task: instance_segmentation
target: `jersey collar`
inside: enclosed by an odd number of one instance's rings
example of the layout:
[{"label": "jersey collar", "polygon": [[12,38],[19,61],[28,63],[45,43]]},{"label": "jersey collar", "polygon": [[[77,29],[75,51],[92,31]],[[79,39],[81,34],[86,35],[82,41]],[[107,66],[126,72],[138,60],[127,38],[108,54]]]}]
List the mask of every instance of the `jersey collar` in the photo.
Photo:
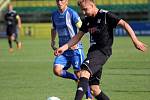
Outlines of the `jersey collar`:
[{"label": "jersey collar", "polygon": [[64,14],[68,8],[67,6],[65,10],[63,11],[65,12],[60,12],[60,10],[57,11],[61,14],[59,15],[64,15]]}]

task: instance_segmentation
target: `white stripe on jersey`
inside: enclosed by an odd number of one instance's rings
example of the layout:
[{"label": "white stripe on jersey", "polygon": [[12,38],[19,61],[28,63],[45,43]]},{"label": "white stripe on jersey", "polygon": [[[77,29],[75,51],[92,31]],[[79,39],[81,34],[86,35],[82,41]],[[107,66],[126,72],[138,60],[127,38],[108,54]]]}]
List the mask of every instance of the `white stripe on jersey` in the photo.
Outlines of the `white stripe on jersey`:
[{"label": "white stripe on jersey", "polygon": [[67,10],[66,17],[66,23],[68,30],[70,34],[71,39],[75,34],[74,29],[73,31],[73,27],[71,21],[71,16],[69,12]]}]

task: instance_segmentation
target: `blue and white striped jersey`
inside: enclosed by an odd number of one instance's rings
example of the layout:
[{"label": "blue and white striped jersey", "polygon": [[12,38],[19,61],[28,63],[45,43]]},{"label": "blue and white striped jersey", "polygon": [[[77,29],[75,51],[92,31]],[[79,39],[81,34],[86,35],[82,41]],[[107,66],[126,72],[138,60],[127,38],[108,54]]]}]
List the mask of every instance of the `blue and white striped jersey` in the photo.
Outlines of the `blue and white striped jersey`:
[{"label": "blue and white striped jersey", "polygon": [[[59,46],[61,46],[65,44],[76,34],[77,34],[78,30],[77,25],[76,27],[76,22],[77,24],[80,20],[81,22],[81,20],[78,14],[72,9],[68,7],[67,8],[63,13],[59,12],[59,10],[54,11],[52,14],[52,23],[53,29],[55,29],[58,34],[59,40]],[[82,48],[82,47],[81,43],[78,43],[77,48]]]}]

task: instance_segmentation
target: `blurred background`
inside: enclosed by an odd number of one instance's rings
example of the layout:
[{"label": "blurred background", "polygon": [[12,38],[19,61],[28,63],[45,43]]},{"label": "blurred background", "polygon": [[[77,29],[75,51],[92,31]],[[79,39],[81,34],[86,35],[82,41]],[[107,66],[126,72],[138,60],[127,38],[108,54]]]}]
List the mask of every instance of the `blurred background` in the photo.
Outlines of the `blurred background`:
[{"label": "blurred background", "polygon": [[[56,96],[61,98],[61,100],[73,100],[76,89],[76,83],[71,80],[68,80],[57,77],[53,74],[53,64],[54,56],[53,51],[50,47],[50,40],[51,18],[51,13],[56,9],[55,0],[0,0],[0,100],[46,100],[50,96]],[[142,53],[135,49],[134,46],[124,30],[119,27],[114,31],[115,39],[113,47],[113,54],[110,59],[104,66],[101,84],[103,91],[110,96],[111,100],[150,100],[150,53],[149,51]],[[139,39],[148,45],[150,45],[150,0],[95,0],[97,6],[101,9],[109,10],[113,12],[117,15],[125,20],[131,25]],[[17,49],[15,44],[13,42],[14,52],[12,53],[9,52],[8,42],[6,36],[4,19],[4,15],[6,12],[7,5],[10,3],[13,3],[14,8],[21,17],[22,21],[22,28],[19,33],[19,38],[23,44],[22,49]],[[77,11],[81,17],[83,16],[80,10],[77,6],[76,0],[69,0],[69,6]],[[88,51],[89,45],[88,35],[85,35],[82,39],[83,44],[85,53]],[[72,68],[68,71],[73,72]]]},{"label": "blurred background", "polygon": [[[49,36],[50,30],[50,25],[51,19],[50,19],[52,11],[53,11],[56,9],[55,0],[0,0],[0,37],[5,37],[5,32],[3,26],[4,28],[3,20],[3,16],[6,11],[6,8],[7,4],[11,2],[13,4],[14,8],[20,15],[22,19],[23,24],[23,28],[21,31],[21,36],[29,35],[35,37],[41,36],[42,34],[42,37],[47,37],[48,34]],[[120,16],[122,18],[129,22],[130,24],[136,32],[137,35],[150,35],[150,0],[95,0],[96,3],[99,8],[109,10]],[[82,14],[78,7],[77,6],[76,0],[69,0],[69,6],[74,9],[82,16]],[[126,35],[125,31],[121,29],[118,27],[116,31],[115,29],[115,35],[119,36]]]}]

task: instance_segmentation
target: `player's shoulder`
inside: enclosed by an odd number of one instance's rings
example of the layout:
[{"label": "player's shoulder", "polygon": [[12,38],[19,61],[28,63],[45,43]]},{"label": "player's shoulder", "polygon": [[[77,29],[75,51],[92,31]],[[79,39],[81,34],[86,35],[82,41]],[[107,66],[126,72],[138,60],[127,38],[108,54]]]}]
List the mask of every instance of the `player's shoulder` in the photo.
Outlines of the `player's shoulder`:
[{"label": "player's shoulder", "polygon": [[107,16],[108,14],[108,16],[113,13],[110,12],[110,11],[102,9],[100,9],[97,15],[100,17],[104,17],[106,15]]},{"label": "player's shoulder", "polygon": [[7,11],[6,14],[14,14],[18,13],[14,10],[10,10],[12,11]]},{"label": "player's shoulder", "polygon": [[56,10],[52,12],[52,15],[56,15],[54,14],[58,13],[58,10]]},{"label": "player's shoulder", "polygon": [[102,9],[101,9],[100,8],[99,13],[108,13],[110,11]]},{"label": "player's shoulder", "polygon": [[71,14],[77,14],[77,12],[73,9],[69,7],[68,6],[67,11]]},{"label": "player's shoulder", "polygon": [[69,7],[66,9],[71,12],[77,12],[75,10]]},{"label": "player's shoulder", "polygon": [[52,12],[51,17],[54,18],[59,15],[57,14],[59,13],[58,10],[56,10]]},{"label": "player's shoulder", "polygon": [[115,14],[111,11],[106,10],[102,9],[101,9],[100,8],[99,13],[101,13],[109,15]]},{"label": "player's shoulder", "polygon": [[10,13],[16,14],[18,13],[14,10],[10,11]]},{"label": "player's shoulder", "polygon": [[16,11],[14,10],[11,11],[14,13],[16,13]]}]

